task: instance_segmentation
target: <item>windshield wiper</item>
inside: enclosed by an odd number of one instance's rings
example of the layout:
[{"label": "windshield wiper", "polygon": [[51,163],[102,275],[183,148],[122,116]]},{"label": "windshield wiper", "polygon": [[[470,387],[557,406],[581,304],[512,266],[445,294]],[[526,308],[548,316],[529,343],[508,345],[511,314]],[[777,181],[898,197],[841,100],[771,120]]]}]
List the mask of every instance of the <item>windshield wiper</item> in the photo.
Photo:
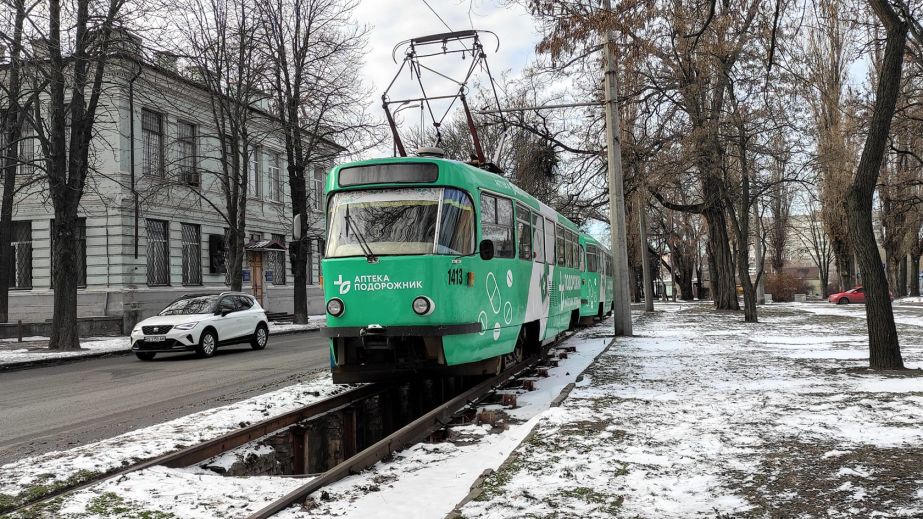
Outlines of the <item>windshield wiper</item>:
[{"label": "windshield wiper", "polygon": [[367,242],[362,234],[358,229],[356,225],[352,220],[349,214],[348,204],[346,208],[345,218],[347,229],[351,229],[356,237],[358,242],[364,253],[369,264],[370,263],[376,263],[378,259]]}]

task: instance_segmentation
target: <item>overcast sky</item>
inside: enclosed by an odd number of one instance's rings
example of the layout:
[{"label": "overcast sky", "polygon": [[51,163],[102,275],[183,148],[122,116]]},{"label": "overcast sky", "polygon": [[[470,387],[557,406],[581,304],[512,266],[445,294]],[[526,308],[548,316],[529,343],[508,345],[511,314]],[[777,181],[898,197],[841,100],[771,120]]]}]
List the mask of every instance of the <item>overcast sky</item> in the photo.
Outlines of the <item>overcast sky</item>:
[{"label": "overcast sky", "polygon": [[[392,50],[398,42],[416,37],[449,31],[422,0],[362,0],[356,12],[357,21],[370,27],[368,50],[365,66],[362,71],[366,84],[373,89],[371,102],[376,112],[384,117],[380,107],[380,97],[397,72],[404,55],[398,52],[396,65],[392,59]],[[496,44],[491,40],[484,40],[491,72],[497,78],[506,70],[514,77],[519,75],[532,59],[539,36],[531,17],[522,6],[505,6],[496,0],[427,0],[450,28],[455,31],[473,28],[494,31],[500,39],[500,49],[495,53]],[[427,61],[441,71],[455,77],[464,74],[464,67],[471,61],[463,62],[458,54],[454,57]],[[390,93],[390,99],[413,97],[418,95],[405,72]],[[431,81],[435,89],[448,86],[436,82],[436,75],[424,75],[424,84],[431,96],[437,92],[429,92]],[[414,116],[405,118],[405,128],[418,127],[419,111]]]}]

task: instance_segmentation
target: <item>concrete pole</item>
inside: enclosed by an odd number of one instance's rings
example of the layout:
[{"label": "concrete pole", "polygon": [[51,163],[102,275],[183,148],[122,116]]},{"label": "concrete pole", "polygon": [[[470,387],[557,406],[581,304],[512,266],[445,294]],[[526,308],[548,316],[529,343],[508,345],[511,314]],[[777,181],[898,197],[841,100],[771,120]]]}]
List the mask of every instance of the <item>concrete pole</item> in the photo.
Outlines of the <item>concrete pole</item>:
[{"label": "concrete pole", "polygon": [[[607,29],[603,47],[605,65],[604,82],[607,143],[609,202],[611,241],[611,247],[614,263],[614,336],[632,336],[632,327],[629,291],[629,274],[627,252],[624,191],[621,158],[620,131],[620,118],[617,101],[617,70],[612,31]],[[603,7],[607,13],[611,12],[610,0],[603,0]]]},{"label": "concrete pole", "polygon": [[650,256],[648,247],[647,230],[647,221],[646,208],[647,204],[642,193],[638,200],[639,221],[641,249],[643,288],[645,300],[645,312],[654,312],[652,277],[650,266]]}]

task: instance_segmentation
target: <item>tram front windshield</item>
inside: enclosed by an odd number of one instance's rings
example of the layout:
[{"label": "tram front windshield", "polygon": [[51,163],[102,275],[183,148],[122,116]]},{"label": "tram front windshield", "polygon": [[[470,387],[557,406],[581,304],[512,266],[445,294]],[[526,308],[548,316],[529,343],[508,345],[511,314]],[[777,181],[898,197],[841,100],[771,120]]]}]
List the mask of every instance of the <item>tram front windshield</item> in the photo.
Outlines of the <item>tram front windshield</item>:
[{"label": "tram front windshield", "polygon": [[[469,254],[473,252],[474,228],[474,211],[469,197],[462,191],[451,188],[402,188],[400,189],[354,191],[335,193],[330,202],[328,220],[328,237],[326,257],[365,256],[370,252],[375,255]],[[436,239],[437,227],[440,227],[438,244]],[[440,215],[440,204],[444,208]]]}]

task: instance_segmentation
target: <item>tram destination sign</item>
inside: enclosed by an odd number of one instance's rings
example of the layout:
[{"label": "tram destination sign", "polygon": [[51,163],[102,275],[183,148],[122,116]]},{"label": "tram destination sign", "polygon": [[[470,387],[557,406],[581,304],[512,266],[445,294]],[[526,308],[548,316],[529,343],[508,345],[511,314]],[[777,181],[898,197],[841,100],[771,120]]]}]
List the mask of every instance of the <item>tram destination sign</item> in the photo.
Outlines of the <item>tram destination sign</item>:
[{"label": "tram destination sign", "polygon": [[433,163],[384,163],[349,167],[339,170],[339,186],[343,187],[370,184],[395,183],[424,183],[435,182],[438,177],[438,166]]}]

